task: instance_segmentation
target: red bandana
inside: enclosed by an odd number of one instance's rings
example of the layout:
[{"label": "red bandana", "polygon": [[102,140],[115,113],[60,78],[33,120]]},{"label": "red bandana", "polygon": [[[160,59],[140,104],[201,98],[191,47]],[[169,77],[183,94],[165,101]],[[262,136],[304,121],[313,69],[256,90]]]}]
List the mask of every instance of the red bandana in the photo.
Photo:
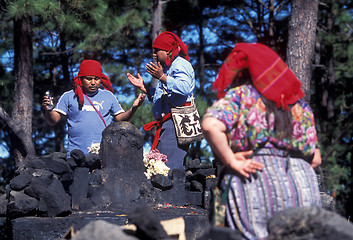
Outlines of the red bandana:
[{"label": "red bandana", "polygon": [[167,58],[166,65],[170,66],[175,57],[179,54],[178,46],[180,46],[180,51],[186,55],[185,60],[189,60],[188,52],[188,48],[186,44],[184,44],[180,38],[172,32],[166,31],[162,33],[155,39],[155,40],[152,46],[152,47],[170,52],[171,52],[171,56]]},{"label": "red bandana", "polygon": [[101,64],[98,62],[94,60],[84,60],[81,64],[80,66],[78,75],[74,78],[74,88],[75,94],[78,98],[79,104],[81,106],[83,106],[84,102],[82,87],[81,77],[88,76],[93,76],[100,77],[101,79],[101,85],[106,89],[112,92],[113,92],[113,89],[111,83],[109,79],[102,71]]},{"label": "red bandana", "polygon": [[301,83],[294,74],[277,54],[271,49],[263,44],[257,43],[252,44],[244,43],[238,43],[227,58],[221,68],[219,72],[218,76],[213,84],[213,89],[218,91],[218,98],[222,98],[226,93],[227,88],[237,76],[242,69],[248,68],[251,74],[253,83],[256,89],[268,99],[276,102],[278,108],[282,107],[288,111],[288,104],[293,104],[304,96],[304,94],[301,88]]}]

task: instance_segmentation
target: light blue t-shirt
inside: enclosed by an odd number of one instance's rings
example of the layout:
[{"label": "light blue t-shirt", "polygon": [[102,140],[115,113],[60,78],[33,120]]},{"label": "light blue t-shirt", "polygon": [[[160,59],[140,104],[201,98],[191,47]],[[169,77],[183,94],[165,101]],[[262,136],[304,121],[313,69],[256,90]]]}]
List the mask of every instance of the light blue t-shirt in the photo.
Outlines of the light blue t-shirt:
[{"label": "light blue t-shirt", "polygon": [[[79,149],[88,155],[88,147],[90,147],[92,143],[101,143],[102,133],[105,127],[104,123],[96,111],[85,97],[84,105],[79,109],[78,101],[73,90],[64,93],[60,98],[54,110],[66,116],[67,117],[68,131],[68,145],[67,150],[68,154],[74,149]],[[103,117],[107,126],[112,122],[112,116],[124,112],[116,97],[110,91],[99,89],[95,95],[88,96],[95,107],[101,114]]]},{"label": "light blue t-shirt", "polygon": [[162,84],[159,80],[155,88],[150,91],[153,101],[153,105],[152,110],[154,117],[158,120],[162,118],[162,113],[166,114],[170,112],[169,102],[165,98],[163,105],[161,99],[164,92],[163,88],[165,89],[171,102],[175,106],[179,106],[191,101],[191,94],[195,86],[195,77],[194,70],[192,66],[188,61],[183,58],[178,56],[174,60],[169,68],[164,69],[165,74],[167,75],[167,79],[166,84]]}]

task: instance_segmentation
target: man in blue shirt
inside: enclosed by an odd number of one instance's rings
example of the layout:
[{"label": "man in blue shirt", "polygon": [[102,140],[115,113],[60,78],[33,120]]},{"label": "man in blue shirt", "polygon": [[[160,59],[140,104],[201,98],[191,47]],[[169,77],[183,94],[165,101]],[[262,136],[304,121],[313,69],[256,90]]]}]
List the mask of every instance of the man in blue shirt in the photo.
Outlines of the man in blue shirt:
[{"label": "man in blue shirt", "polygon": [[[116,121],[129,121],[137,109],[144,101],[145,95],[141,94],[137,97],[132,106],[128,111],[124,111],[116,98],[112,92],[113,90],[108,77],[102,73],[102,69],[99,62],[92,60],[85,60],[81,63],[78,76],[74,80],[74,90],[66,91],[60,98],[56,106],[53,110],[49,110],[50,99],[45,95],[42,105],[45,111],[45,119],[50,126],[56,125],[64,116],[67,118],[68,130],[68,145],[67,150],[68,154],[74,149],[78,149],[88,155],[88,148],[94,143],[100,143],[103,129],[110,124],[112,119]],[[100,89],[101,84],[105,89]]]}]

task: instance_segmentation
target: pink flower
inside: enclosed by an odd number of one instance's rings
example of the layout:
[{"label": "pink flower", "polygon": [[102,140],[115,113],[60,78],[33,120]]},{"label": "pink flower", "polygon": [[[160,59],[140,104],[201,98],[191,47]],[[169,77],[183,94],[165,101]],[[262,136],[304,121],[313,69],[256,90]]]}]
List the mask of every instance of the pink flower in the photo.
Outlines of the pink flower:
[{"label": "pink flower", "polygon": [[156,161],[161,161],[165,163],[167,162],[167,156],[161,153],[156,149],[152,150],[145,156],[149,159],[154,159]]},{"label": "pink flower", "polygon": [[244,101],[243,99],[246,108],[249,109],[252,107],[255,102],[255,99],[251,97],[246,97],[245,99],[244,97]]},{"label": "pink flower", "polygon": [[315,144],[316,140],[316,130],[314,126],[312,126],[308,128],[306,132],[307,138],[308,138],[308,142],[311,144]]},{"label": "pink flower", "polygon": [[251,108],[249,111],[249,112],[247,116],[247,121],[249,124],[250,125],[255,125],[255,124],[258,120],[258,112],[256,108]]},{"label": "pink flower", "polygon": [[301,141],[303,134],[303,129],[301,125],[298,121],[293,121],[292,125],[293,129],[293,137],[299,141]]},{"label": "pink flower", "polygon": [[268,127],[267,119],[266,118],[266,113],[261,113],[259,117],[260,128],[261,127],[263,129],[267,129]]},{"label": "pink flower", "polygon": [[240,140],[244,138],[246,134],[245,127],[245,125],[241,124],[243,125],[238,125],[238,126],[236,130],[236,134],[235,132],[234,139],[236,140]]}]

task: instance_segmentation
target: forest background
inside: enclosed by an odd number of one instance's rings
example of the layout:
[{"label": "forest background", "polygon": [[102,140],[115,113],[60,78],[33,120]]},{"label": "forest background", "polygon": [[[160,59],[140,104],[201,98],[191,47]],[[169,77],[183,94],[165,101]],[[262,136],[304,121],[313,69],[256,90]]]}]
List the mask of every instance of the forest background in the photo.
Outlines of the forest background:
[{"label": "forest background", "polygon": [[[284,59],[302,81],[307,100],[314,110],[323,163],[317,172],[322,184],[322,190],[334,197],[337,212],[348,218],[353,214],[352,142],[353,126],[352,115],[353,92],[353,1],[333,0],[285,0],[281,1],[269,0],[118,0],[17,0],[1,0],[0,8],[0,127],[0,155],[1,191],[4,191],[15,170],[28,155],[41,155],[55,151],[65,151],[66,128],[64,122],[52,128],[45,123],[41,106],[44,91],[51,90],[56,101],[63,92],[72,89],[72,79],[77,73],[80,62],[84,59],[92,58],[100,61],[115,90],[115,95],[126,110],[138,92],[127,80],[126,73],[141,73],[146,80],[154,82],[145,70],[145,65],[152,60],[152,43],[157,34],[165,30],[173,31],[188,45],[191,62],[196,72],[196,103],[201,116],[216,98],[211,86],[223,61],[237,42],[258,42],[270,46]],[[153,133],[143,131],[142,125],[152,120],[151,104],[146,100],[131,122],[143,132],[147,148],[153,137]],[[203,162],[214,159],[206,141],[193,144],[187,158],[199,157]]]}]

